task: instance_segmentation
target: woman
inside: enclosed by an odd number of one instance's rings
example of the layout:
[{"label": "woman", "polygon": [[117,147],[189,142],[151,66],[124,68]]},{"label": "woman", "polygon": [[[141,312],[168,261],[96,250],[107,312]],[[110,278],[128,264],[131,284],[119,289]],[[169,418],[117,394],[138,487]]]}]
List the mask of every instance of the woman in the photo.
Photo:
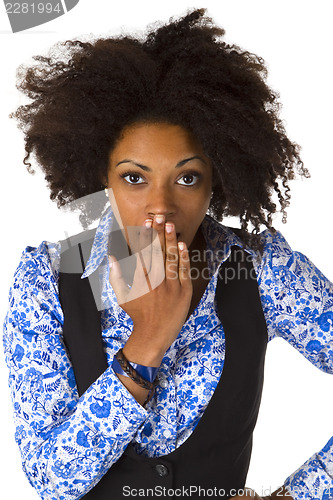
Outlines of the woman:
[{"label": "woman", "polygon": [[[16,439],[21,448],[23,467],[31,483],[43,498],[123,498],[123,496],[204,496],[243,498],[253,431],[259,407],[266,340],[281,335],[324,371],[333,371],[329,350],[333,287],[303,255],[293,252],[281,235],[272,228],[272,215],[278,210],[272,198],[276,194],[285,219],[285,208],[289,205],[288,182],[297,172],[306,176],[298,149],[287,137],[277,114],[277,98],[266,84],[263,60],[221,40],[224,33],[200,9],[149,33],[143,40],[125,37],[97,41],[95,43],[66,42],[68,57],[37,58],[38,65],[27,70],[20,87],[33,101],[15,112],[26,134],[26,163],[33,152],[45,172],[53,197],[61,205],[106,189],[109,202],[95,233],[83,234],[68,243],[52,245],[43,242],[37,250],[28,247],[17,270],[10,296],[10,309],[5,322],[5,345],[17,425]],[[330,442],[268,498],[329,498],[332,483]],[[79,258],[83,260],[83,276],[92,282],[97,275],[100,317],[86,286],[89,282],[73,271]],[[83,218],[86,224],[101,214],[102,202],[83,203]],[[227,214],[240,217],[241,232],[235,232],[218,222]],[[123,264],[127,248],[134,259],[132,276]],[[119,249],[121,238],[127,243]]]}]

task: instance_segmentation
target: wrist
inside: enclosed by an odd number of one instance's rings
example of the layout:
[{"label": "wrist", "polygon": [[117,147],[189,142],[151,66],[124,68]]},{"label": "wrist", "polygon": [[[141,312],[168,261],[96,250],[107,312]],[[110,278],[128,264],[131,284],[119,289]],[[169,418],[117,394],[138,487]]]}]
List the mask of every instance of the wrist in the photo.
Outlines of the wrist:
[{"label": "wrist", "polygon": [[119,352],[123,352],[122,353],[121,357],[125,357],[126,362],[134,369],[136,373],[144,379],[152,383],[156,378],[157,373],[159,368],[157,367],[152,367],[134,363],[128,360],[124,354],[122,348],[121,350],[115,355],[113,359],[112,366],[113,370],[117,373],[125,376],[129,376],[124,370],[120,363],[118,358]]},{"label": "wrist", "polygon": [[161,363],[167,348],[166,346],[162,346],[156,337],[156,333],[150,333],[146,330],[135,328],[133,328],[132,334],[124,346],[123,349],[124,354],[131,363],[135,363],[146,366],[153,367],[159,367]]}]

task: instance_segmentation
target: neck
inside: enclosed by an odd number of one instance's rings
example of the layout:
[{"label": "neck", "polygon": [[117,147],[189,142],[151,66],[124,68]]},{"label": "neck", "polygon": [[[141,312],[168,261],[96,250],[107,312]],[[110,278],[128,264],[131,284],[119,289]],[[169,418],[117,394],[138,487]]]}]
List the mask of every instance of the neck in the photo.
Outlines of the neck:
[{"label": "neck", "polygon": [[189,253],[192,266],[192,260],[195,267],[200,267],[200,263],[206,262],[206,254],[207,244],[200,227],[199,228],[189,248]]}]

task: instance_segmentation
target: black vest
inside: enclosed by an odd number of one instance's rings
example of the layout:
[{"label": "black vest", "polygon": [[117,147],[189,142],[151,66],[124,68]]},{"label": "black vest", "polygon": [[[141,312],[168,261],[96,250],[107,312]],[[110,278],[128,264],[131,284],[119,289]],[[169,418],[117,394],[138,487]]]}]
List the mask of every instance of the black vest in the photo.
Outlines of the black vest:
[{"label": "black vest", "polygon": [[[148,458],[138,455],[130,443],[120,458],[109,470],[95,487],[82,498],[89,500],[122,500],[135,495],[133,488],[140,497],[139,489],[145,489],[145,496],[154,497],[151,491],[147,493],[148,488],[153,489],[157,497],[162,496],[173,497],[201,499],[204,495],[216,498],[229,498],[244,488],[251,455],[253,431],[256,423],[261,397],[264,372],[264,361],[267,343],[267,330],[260,299],[259,292],[251,257],[238,247],[232,247],[231,256],[220,267],[216,296],[219,317],[224,329],[226,345],[223,372],[214,393],[201,419],[188,439],[173,452],[158,458]],[[63,336],[72,363],[80,396],[107,368],[106,356],[102,348],[100,314],[97,309],[88,279],[81,279],[82,268],[91,248],[92,240],[72,246],[62,254],[59,278],[59,294],[64,314]],[[83,264],[74,272],[68,272],[67,258],[73,263],[73,258]],[[206,490],[200,493],[199,488]]]}]

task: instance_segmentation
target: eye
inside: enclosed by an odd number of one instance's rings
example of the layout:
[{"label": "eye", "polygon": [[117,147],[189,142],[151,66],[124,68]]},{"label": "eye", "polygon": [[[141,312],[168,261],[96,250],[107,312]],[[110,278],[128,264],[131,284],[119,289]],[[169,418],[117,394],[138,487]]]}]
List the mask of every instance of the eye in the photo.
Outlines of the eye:
[{"label": "eye", "polygon": [[176,182],[181,185],[192,186],[198,183],[200,179],[201,175],[197,173],[189,173],[185,174]]},{"label": "eye", "polygon": [[133,185],[138,184],[142,184],[144,181],[141,176],[141,175],[138,174],[133,172],[124,172],[121,176],[128,184],[132,184]]}]

